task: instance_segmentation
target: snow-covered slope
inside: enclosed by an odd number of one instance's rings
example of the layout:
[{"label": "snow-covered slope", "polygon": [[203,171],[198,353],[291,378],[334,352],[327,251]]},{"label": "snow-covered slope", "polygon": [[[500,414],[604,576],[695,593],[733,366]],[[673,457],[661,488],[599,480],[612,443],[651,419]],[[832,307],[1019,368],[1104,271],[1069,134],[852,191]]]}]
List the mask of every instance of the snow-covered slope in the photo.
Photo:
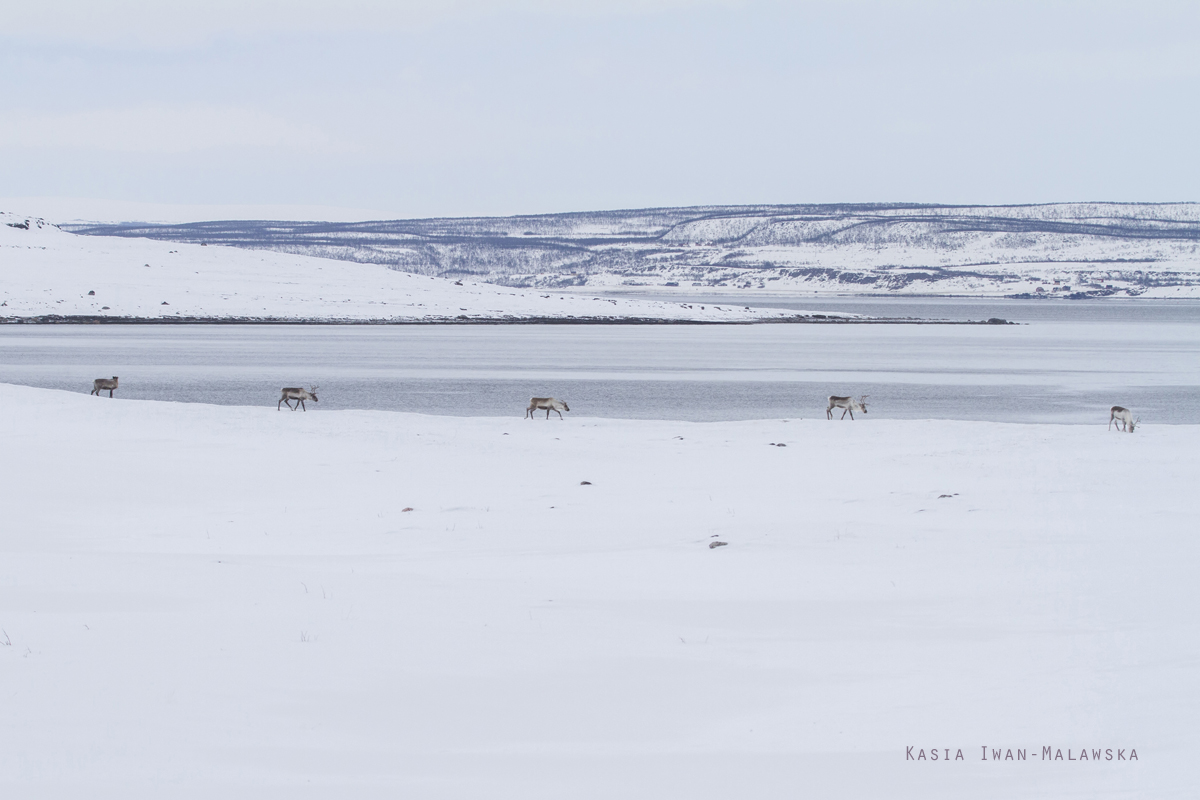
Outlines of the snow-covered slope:
[{"label": "snow-covered slope", "polygon": [[[28,319],[54,316],[135,319],[247,319],[404,322],[639,319],[656,321],[737,322],[805,319],[791,312],[710,305],[567,296],[401,272],[383,266],[229,247],[181,244],[133,238],[84,236],[68,233],[43,220],[0,212],[0,319]],[[855,316],[828,314],[821,319]]]},{"label": "snow-covered slope", "polygon": [[231,221],[158,226],[128,224],[79,226],[78,230],[101,235],[144,236],[176,241],[209,242],[383,264],[420,274],[471,277],[512,286],[559,288],[578,286],[645,291],[646,287],[814,293],[988,295],[1200,297],[1200,204],[1070,203],[1026,206],[842,205],[709,207],[597,212],[516,217],[410,220],[349,223]]},{"label": "snow-covered slope", "polygon": [[693,423],[588,419],[452,418],[380,412],[244,408],[133,401],[0,385],[3,515],[0,543],[0,783],[7,798],[250,798],[793,799],[1187,798],[1195,794],[1200,639],[1196,476],[1200,471],[1200,426],[1143,426],[1134,434],[1106,432],[1104,409],[1090,427],[875,419]]}]

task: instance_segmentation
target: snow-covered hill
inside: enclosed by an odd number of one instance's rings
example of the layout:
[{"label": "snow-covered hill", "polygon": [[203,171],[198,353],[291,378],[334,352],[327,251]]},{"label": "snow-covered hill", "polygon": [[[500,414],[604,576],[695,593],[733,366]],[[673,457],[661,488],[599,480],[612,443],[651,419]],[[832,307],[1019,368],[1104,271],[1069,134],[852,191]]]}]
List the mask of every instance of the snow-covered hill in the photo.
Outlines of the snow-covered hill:
[{"label": "snow-covered hill", "polygon": [[[617,321],[730,322],[781,321],[809,318],[792,312],[736,306],[569,296],[400,272],[384,266],[281,253],[199,244],[179,244],[145,239],[84,236],[69,233],[41,219],[0,212],[0,321],[58,318],[206,320],[282,320],[410,322],[547,320],[552,321]],[[850,318],[855,315],[813,315],[812,319]]]},{"label": "snow-covered hill", "polygon": [[692,288],[807,293],[1027,296],[1095,296],[1200,297],[1200,204],[1075,203],[1026,206],[834,205],[703,207],[488,218],[438,219],[350,223],[228,221],[155,226],[128,224],[74,226],[82,233],[230,245],[378,264],[418,274],[472,278],[515,287],[560,289],[578,286],[600,289]]}]

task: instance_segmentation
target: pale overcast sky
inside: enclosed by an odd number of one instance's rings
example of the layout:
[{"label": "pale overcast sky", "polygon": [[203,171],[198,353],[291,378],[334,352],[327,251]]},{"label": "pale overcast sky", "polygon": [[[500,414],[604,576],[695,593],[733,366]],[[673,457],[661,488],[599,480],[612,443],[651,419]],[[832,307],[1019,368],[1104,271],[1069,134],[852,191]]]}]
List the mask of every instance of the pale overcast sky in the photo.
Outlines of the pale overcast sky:
[{"label": "pale overcast sky", "polygon": [[176,204],[332,206],[406,216],[526,213],[691,204],[889,201],[1012,203],[1066,200],[1200,201],[1200,2],[770,2],[705,0],[444,2],[164,0],[0,0],[0,197],[66,197]]}]

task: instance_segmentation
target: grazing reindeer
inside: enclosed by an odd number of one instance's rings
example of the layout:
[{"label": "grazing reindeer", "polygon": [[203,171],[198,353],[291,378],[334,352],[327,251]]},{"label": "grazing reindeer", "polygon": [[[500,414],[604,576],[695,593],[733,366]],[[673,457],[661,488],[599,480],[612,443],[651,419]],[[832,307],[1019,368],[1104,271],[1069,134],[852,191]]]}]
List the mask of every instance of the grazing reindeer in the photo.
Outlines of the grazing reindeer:
[{"label": "grazing reindeer", "polygon": [[[282,395],[277,405],[277,410],[280,410],[280,405],[286,403],[290,410],[294,411],[296,407],[301,407],[306,412],[304,401],[308,399],[318,402],[318,398],[316,394],[318,387],[313,385],[307,392],[303,388],[291,387],[286,387],[282,389]],[[297,401],[297,405],[292,407],[291,400]]]},{"label": "grazing reindeer", "polygon": [[116,375],[111,379],[95,379],[93,383],[93,390],[89,393],[100,397],[100,392],[108,389],[110,398],[113,398],[113,392],[118,386],[119,379]]},{"label": "grazing reindeer", "polygon": [[858,410],[864,414],[868,413],[865,401],[868,396],[864,395],[857,400],[851,397],[845,397],[831,396],[828,398],[827,419],[832,419],[832,412],[834,408],[840,408],[844,409],[843,413],[840,419],[844,419],[847,412],[854,420],[853,411]]},{"label": "grazing reindeer", "polygon": [[530,399],[530,403],[526,411],[526,417],[532,419],[535,410],[546,410],[546,418],[548,421],[550,411],[555,411],[563,420],[562,411],[570,411],[569,407],[565,402],[552,398],[539,398],[535,397]]},{"label": "grazing reindeer", "polygon": [[1136,425],[1140,423],[1140,418],[1134,421],[1132,411],[1120,406],[1113,406],[1110,411],[1110,415],[1109,430],[1111,430],[1114,421],[1117,422],[1118,429],[1132,433],[1135,429]]}]

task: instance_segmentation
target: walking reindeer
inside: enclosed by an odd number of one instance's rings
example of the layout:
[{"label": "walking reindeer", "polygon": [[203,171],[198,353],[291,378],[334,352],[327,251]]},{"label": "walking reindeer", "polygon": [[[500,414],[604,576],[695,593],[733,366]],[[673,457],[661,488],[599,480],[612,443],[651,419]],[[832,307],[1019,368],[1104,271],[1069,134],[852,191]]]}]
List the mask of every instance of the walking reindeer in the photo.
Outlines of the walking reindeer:
[{"label": "walking reindeer", "polygon": [[844,409],[843,413],[840,419],[844,419],[848,412],[852,420],[854,419],[853,411],[857,410],[864,414],[867,413],[866,401],[867,395],[864,395],[859,398],[831,396],[828,396],[827,419],[832,419],[832,415],[833,409],[838,408]]},{"label": "walking reindeer", "polygon": [[[303,388],[291,387],[286,387],[282,389],[282,395],[277,405],[277,410],[280,410],[280,404],[287,404],[290,410],[294,411],[297,406],[306,411],[305,400],[311,400],[318,403],[318,398],[316,394],[318,387],[313,385],[307,392]],[[291,405],[292,400],[296,401],[296,406]]]},{"label": "walking reindeer", "polygon": [[570,411],[569,406],[565,402],[552,398],[539,398],[535,397],[531,399],[525,415],[528,418],[533,419],[533,413],[537,410],[545,410],[547,421],[551,411],[556,412],[563,420],[562,411]]},{"label": "walking reindeer", "polygon": [[90,394],[100,396],[100,392],[105,390],[109,391],[110,398],[113,398],[113,391],[118,388],[119,378],[116,376],[110,379],[95,379],[93,383],[93,388]]},{"label": "walking reindeer", "polygon": [[1110,411],[1110,415],[1109,430],[1111,430],[1114,422],[1116,422],[1118,430],[1125,431],[1130,433],[1134,432],[1136,425],[1140,423],[1140,418],[1134,420],[1132,412],[1130,410],[1120,406],[1113,406]]}]

